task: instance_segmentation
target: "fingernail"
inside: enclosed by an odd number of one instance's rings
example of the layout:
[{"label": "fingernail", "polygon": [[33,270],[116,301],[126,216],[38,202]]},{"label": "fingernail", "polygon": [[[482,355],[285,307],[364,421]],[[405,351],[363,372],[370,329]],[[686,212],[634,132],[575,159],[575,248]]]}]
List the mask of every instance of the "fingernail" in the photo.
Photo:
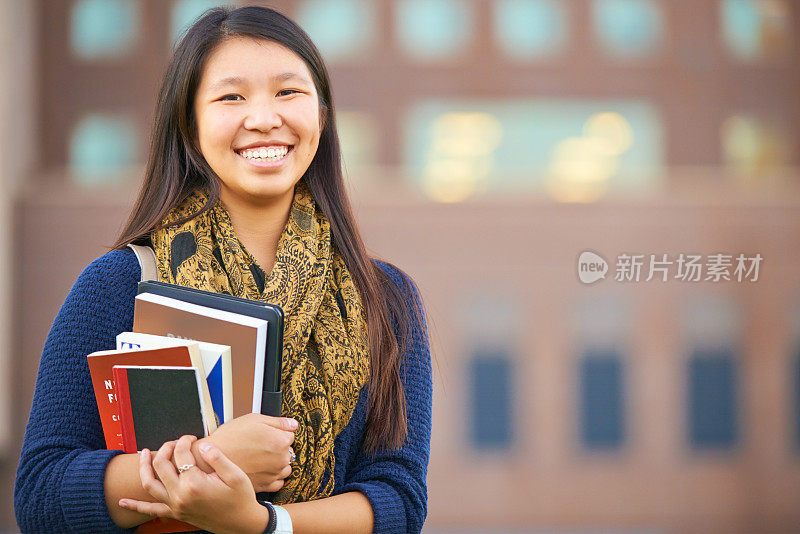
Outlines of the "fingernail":
[{"label": "fingernail", "polygon": [[142,448],[141,454],[146,455],[148,455],[150,453],[149,449],[145,448],[143,450]]},{"label": "fingernail", "polygon": [[293,430],[297,429],[299,425],[298,421],[297,421],[293,419],[288,419],[288,425],[291,430]]},{"label": "fingernail", "polygon": [[118,503],[121,508],[127,508],[128,506],[128,505],[127,501],[123,500],[120,500],[119,503]]},{"label": "fingernail", "polygon": [[211,445],[208,443],[202,443],[199,447],[200,451],[204,453],[208,452],[211,448]]}]

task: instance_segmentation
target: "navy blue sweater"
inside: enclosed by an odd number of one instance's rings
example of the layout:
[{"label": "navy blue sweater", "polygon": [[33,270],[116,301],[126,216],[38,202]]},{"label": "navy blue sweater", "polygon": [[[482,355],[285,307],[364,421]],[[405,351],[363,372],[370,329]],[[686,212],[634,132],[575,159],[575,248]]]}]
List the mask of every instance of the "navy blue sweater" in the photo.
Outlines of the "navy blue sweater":
[{"label": "navy blue sweater", "polygon": [[[56,318],[46,341],[40,363],[34,397],[16,477],[14,501],[17,520],[22,532],[129,532],[113,524],[105,503],[104,490],[105,469],[110,459],[122,451],[106,449],[86,358],[87,353],[115,348],[115,335],[132,329],[136,284],[140,278],[140,267],[132,251],[111,251],[91,263],[78,278]],[[367,455],[362,449],[367,409],[367,387],[362,390],[350,422],[335,440],[335,494],[356,490],[366,495],[374,511],[374,531],[378,533],[403,533],[420,532],[427,510],[426,474],[429,455],[432,390],[430,356],[426,332],[415,329],[406,349],[401,376],[404,385],[407,404],[409,437],[403,448]],[[404,274],[384,264],[379,264],[397,285],[404,283]],[[418,301],[413,293],[407,293],[407,301],[415,306]]]}]

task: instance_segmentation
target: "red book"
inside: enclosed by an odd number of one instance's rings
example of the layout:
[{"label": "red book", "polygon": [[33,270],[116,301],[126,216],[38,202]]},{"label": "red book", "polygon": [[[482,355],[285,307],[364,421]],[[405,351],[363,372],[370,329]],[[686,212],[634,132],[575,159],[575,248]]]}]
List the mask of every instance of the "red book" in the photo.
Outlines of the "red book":
[{"label": "red book", "polygon": [[197,365],[192,359],[188,346],[178,346],[150,350],[128,351],[120,351],[116,350],[95,352],[87,356],[89,368],[107,448],[124,450],[116,394],[113,381],[113,366],[118,365],[147,365],[192,367]]}]

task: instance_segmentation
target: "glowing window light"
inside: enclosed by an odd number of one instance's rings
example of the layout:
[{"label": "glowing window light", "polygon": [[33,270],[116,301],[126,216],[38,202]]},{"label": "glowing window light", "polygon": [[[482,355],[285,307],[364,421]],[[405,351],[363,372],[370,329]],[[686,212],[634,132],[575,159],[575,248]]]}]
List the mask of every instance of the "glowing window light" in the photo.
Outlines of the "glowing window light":
[{"label": "glowing window light", "polygon": [[727,49],[740,59],[752,60],[783,55],[789,51],[791,43],[791,14],[786,1],[782,0],[725,0],[720,3],[721,37]]},{"label": "glowing window light", "polygon": [[119,172],[133,164],[137,155],[136,129],[130,117],[117,115],[99,114],[89,114],[81,119],[72,131],[69,156],[72,178],[77,183],[88,186],[104,185],[118,181],[121,177]]},{"label": "glowing window light", "polygon": [[463,201],[477,191],[481,183],[493,170],[493,153],[502,139],[502,126],[496,118],[487,113],[444,113],[434,121],[431,128],[433,141],[430,147],[423,172],[422,189],[429,197],[440,202],[456,202]]},{"label": "glowing window light", "polygon": [[[485,194],[548,194],[562,201],[592,201],[605,193],[632,192],[636,194],[652,192],[663,179],[663,134],[658,110],[649,102],[640,100],[522,99],[514,100],[450,100],[433,99],[416,102],[407,112],[403,133],[403,159],[407,166],[407,177],[431,198],[455,201]],[[577,173],[565,172],[569,166],[590,169]],[[447,164],[452,159],[467,161],[466,165]],[[606,179],[586,178],[598,174],[604,176],[612,175]]]},{"label": "glowing window light", "polygon": [[402,0],[396,4],[397,10],[396,24],[400,45],[412,58],[424,61],[441,59],[454,56],[465,49],[473,32],[472,25],[471,3],[460,0]]},{"label": "glowing window light", "polygon": [[753,173],[787,165],[790,160],[790,145],[786,135],[781,129],[762,120],[744,115],[734,115],[725,120],[720,127],[720,140],[725,163],[731,170],[741,173]]},{"label": "glowing window light", "polygon": [[634,140],[633,132],[629,123],[621,114],[612,112],[601,112],[591,116],[584,125],[582,137],[565,139],[555,147],[549,169],[548,191],[553,198],[562,202],[591,202],[600,198],[606,191],[608,182],[619,170],[621,166],[619,157],[630,148]]},{"label": "glowing window light", "polygon": [[378,146],[380,128],[375,117],[368,113],[360,111],[337,111],[337,127],[340,140],[343,162],[346,171],[359,167],[375,164]]},{"label": "glowing window light", "polygon": [[556,53],[567,43],[567,22],[563,4],[552,0],[502,0],[495,3],[494,22],[495,39],[505,54],[520,59],[524,59]]},{"label": "glowing window light", "polygon": [[594,0],[592,5],[594,23],[601,45],[609,52],[618,57],[643,57],[653,52],[657,47],[661,39],[662,27],[662,17],[659,5],[650,0]]},{"label": "glowing window light", "polygon": [[207,10],[225,4],[215,0],[178,0],[173,4],[171,12],[170,31],[172,42],[176,42],[191,25]]},{"label": "glowing window light", "polygon": [[297,14],[297,20],[323,54],[326,60],[337,61],[355,57],[361,52],[368,50],[375,38],[375,11],[373,3],[363,0],[310,0],[301,4]]},{"label": "glowing window light", "polygon": [[82,0],[75,3],[71,11],[70,42],[73,53],[80,58],[90,60],[118,57],[131,50],[136,40],[136,34],[139,23],[136,3],[130,0]]}]

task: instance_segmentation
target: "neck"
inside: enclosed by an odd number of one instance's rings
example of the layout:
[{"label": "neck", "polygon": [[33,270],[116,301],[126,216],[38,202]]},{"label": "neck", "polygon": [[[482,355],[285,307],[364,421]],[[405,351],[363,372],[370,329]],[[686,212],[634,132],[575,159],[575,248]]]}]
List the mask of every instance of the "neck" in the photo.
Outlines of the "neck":
[{"label": "neck", "polygon": [[288,195],[267,204],[253,205],[231,195],[226,195],[224,189],[221,193],[221,199],[230,217],[235,232],[240,241],[268,276],[275,262],[279,240],[287,222],[290,212],[293,198],[293,194]]}]

